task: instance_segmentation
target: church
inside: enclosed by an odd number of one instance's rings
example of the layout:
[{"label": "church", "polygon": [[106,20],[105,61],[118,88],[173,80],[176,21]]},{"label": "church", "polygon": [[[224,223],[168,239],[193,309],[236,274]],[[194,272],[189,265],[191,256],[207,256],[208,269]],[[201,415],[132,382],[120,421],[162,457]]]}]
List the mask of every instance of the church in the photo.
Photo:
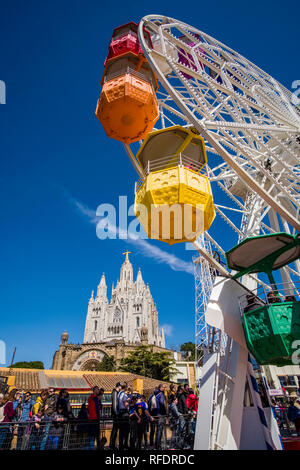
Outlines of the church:
[{"label": "church", "polygon": [[96,295],[92,292],[88,305],[83,344],[68,344],[68,335],[65,331],[62,336],[59,350],[55,352],[51,369],[62,370],[97,370],[97,366],[102,360],[105,355],[114,357],[117,364],[140,344],[151,345],[154,351],[172,351],[165,349],[165,341],[164,330],[159,328],[158,312],[150,291],[149,285],[144,282],[140,268],[134,281],[133,267],[129,259],[130,251],[125,251],[125,258],[120,271],[120,278],[112,289],[110,301],[107,295],[107,286],[104,272],[97,288]]}]

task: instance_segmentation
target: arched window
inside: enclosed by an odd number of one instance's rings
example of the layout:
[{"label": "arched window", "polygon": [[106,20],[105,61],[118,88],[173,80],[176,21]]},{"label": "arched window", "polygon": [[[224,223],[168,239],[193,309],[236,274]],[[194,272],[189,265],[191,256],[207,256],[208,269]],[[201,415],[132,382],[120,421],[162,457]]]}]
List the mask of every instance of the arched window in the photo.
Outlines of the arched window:
[{"label": "arched window", "polygon": [[96,332],[97,328],[97,322],[95,319],[94,325],[94,329]]},{"label": "arched window", "polygon": [[140,318],[138,317],[136,317],[136,326],[139,327],[140,325]]}]

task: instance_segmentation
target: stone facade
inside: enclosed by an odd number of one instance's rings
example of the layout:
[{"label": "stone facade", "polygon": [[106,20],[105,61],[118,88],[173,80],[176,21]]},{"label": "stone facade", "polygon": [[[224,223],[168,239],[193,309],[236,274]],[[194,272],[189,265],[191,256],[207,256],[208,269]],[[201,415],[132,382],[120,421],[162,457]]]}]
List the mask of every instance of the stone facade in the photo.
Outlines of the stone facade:
[{"label": "stone facade", "polygon": [[[112,356],[115,358],[117,365],[120,363],[121,359],[127,357],[130,352],[135,350],[138,345],[143,344],[147,345],[148,344],[145,340],[138,344],[127,344],[122,340],[117,340],[110,342],[77,344],[79,345],[68,343],[68,335],[65,331],[62,336],[59,350],[55,352],[52,364],[52,370],[97,370],[97,366],[102,360],[104,356]],[[174,357],[174,352],[165,348],[153,345],[153,352],[169,352],[171,357]]]}]

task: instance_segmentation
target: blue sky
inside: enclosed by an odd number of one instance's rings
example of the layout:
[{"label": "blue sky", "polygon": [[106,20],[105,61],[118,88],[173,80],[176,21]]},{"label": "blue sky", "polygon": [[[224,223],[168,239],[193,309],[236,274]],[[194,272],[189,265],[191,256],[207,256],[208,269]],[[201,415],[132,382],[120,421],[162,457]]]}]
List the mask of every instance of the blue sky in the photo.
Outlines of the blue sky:
[{"label": "blue sky", "polygon": [[[82,342],[88,300],[92,291],[105,271],[110,293],[111,283],[118,278],[124,250],[129,247],[135,272],[141,267],[144,279],[148,283],[159,310],[161,324],[172,325],[166,342],[170,346],[194,339],[194,281],[191,272],[191,252],[185,250],[183,245],[170,247],[165,244],[151,241],[134,246],[122,240],[98,240],[92,215],[101,202],[117,204],[119,195],[127,195],[129,203],[133,203],[133,189],[136,175],[120,143],[107,138],[94,113],[100,90],[99,82],[108,45],[113,28],[131,20],[137,21],[146,14],[157,13],[177,18],[206,32],[244,55],[272,75],[290,89],[293,81],[299,78],[299,2],[293,1],[288,3],[253,0],[251,4],[238,1],[220,1],[200,2],[193,7],[177,1],[152,1],[149,5],[139,1],[106,3],[92,0],[44,0],[11,0],[0,5],[0,79],[6,82],[7,103],[0,106],[0,144],[1,166],[0,179],[1,203],[0,338],[7,344],[7,363],[11,358],[13,347],[17,347],[16,360],[43,360],[46,367],[51,367],[53,353],[58,348],[61,332],[68,330],[72,342]],[[231,247],[229,232],[224,234],[224,243]]]}]

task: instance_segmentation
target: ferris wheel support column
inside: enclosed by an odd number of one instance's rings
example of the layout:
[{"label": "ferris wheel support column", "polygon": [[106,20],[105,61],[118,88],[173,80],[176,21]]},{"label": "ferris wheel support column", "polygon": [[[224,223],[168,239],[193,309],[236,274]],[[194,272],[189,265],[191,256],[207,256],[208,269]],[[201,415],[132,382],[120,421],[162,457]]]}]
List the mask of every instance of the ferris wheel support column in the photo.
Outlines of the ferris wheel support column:
[{"label": "ferris wheel support column", "polygon": [[[248,292],[247,288],[231,279],[217,276],[206,312],[209,329],[218,328],[218,324],[223,324],[222,330],[229,335],[224,351],[220,346],[221,342],[217,341],[213,344],[213,348],[206,348],[203,363],[200,385],[200,391],[194,449],[199,450],[233,450],[242,449],[255,450],[280,449],[277,442],[272,439],[270,432],[270,426],[267,422],[257,391],[257,387],[254,378],[249,376],[249,355],[242,331],[242,327],[238,299],[241,294]],[[248,404],[244,402],[245,390],[248,390],[249,395]],[[223,333],[219,329],[219,334]]]},{"label": "ferris wheel support column", "polygon": [[[285,232],[291,234],[290,228],[288,224],[285,220],[281,218],[282,223],[284,227]],[[300,278],[300,262],[299,260],[295,260],[294,263],[296,267],[297,272]]]},{"label": "ferris wheel support column", "polygon": [[[292,295],[294,294],[292,285],[292,281],[289,273],[286,267],[285,267],[281,269],[280,270],[280,274],[284,287],[285,295]],[[276,232],[280,232],[280,227],[277,215],[275,211],[271,208],[269,212],[269,217],[270,225],[274,230]],[[288,228],[288,224],[286,224],[287,226]]]},{"label": "ferris wheel support column", "polygon": [[[239,54],[205,33],[175,19],[160,15],[147,15],[139,22],[138,37],[146,59],[162,86],[158,92],[163,129],[165,125],[164,118],[174,126],[177,119],[194,133],[205,139],[206,149],[212,153],[212,166],[207,175],[211,183],[217,183],[229,198],[228,203],[220,205],[214,204],[217,214],[243,239],[263,232],[274,231],[263,222],[271,209],[296,230],[300,232],[300,222],[298,216],[300,209],[299,181],[299,155],[300,143],[296,136],[300,131],[299,113],[290,103],[290,94],[266,73]],[[253,276],[244,276],[239,281],[230,279],[231,275],[213,256],[207,245],[195,242],[195,246],[200,255],[198,262],[199,276],[195,270],[196,288],[199,284],[199,279],[204,280],[210,288],[199,288],[204,294],[201,305],[196,294],[196,311],[203,313],[203,319],[196,313],[196,340],[202,336],[197,333],[207,332],[202,378],[200,384],[200,399],[195,444],[195,449],[259,449],[278,448],[269,440],[259,398],[253,399],[256,393],[254,376],[250,369],[241,316],[243,311],[238,301],[241,295],[247,295],[261,280]],[[244,406],[245,386],[249,392],[249,401],[255,406]],[[220,275],[218,286],[211,275],[217,271]],[[151,35],[152,45],[147,40],[145,32],[146,28]],[[222,335],[227,336],[227,343],[221,343]],[[239,215],[242,214],[242,226],[238,226]]]}]

